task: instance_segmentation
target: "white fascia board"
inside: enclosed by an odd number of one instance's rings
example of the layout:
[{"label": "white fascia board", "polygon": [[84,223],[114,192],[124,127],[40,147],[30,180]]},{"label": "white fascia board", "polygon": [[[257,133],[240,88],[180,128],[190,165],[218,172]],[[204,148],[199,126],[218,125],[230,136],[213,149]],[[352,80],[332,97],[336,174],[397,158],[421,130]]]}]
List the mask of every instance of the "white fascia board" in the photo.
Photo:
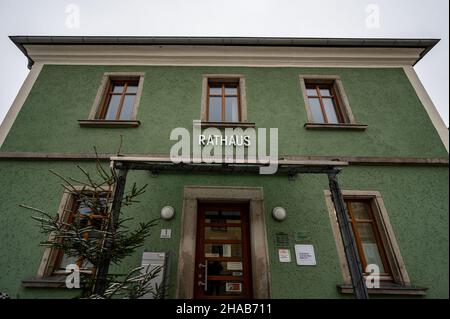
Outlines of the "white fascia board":
[{"label": "white fascia board", "polygon": [[138,65],[175,65],[198,66],[241,66],[264,67],[302,67],[306,66],[367,67],[402,67],[406,65],[413,65],[419,58],[423,48],[368,48],[304,47],[267,47],[221,46],[157,45],[143,45],[139,46],[133,45],[25,45],[28,54],[34,61],[49,64]]}]

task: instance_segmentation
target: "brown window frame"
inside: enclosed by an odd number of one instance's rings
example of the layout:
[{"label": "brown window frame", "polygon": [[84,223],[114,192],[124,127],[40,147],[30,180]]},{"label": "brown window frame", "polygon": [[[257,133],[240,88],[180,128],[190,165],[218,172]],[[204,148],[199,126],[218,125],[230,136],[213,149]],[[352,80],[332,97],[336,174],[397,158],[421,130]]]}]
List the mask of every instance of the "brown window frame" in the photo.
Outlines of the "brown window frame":
[{"label": "brown window frame", "polygon": [[[392,279],[387,276],[380,276],[380,288],[371,288],[371,291],[383,291],[383,287],[395,285],[402,288],[394,293],[402,294],[403,288],[411,285],[411,281],[408,274],[394,231],[393,226],[390,221],[389,215],[380,192],[372,190],[352,190],[342,189],[341,192],[345,200],[366,201],[370,203],[371,215],[377,226],[379,238],[383,244],[384,251],[387,258]],[[351,285],[351,279],[340,229],[336,215],[336,210],[332,198],[330,190],[324,189],[325,201],[329,216],[335,241],[344,283],[341,288],[341,292],[347,293],[345,289],[345,285]],[[423,293],[423,288],[420,293]]]},{"label": "brown window frame", "polygon": [[[60,269],[60,264],[62,256],[62,250],[54,247],[47,247],[44,251],[35,279],[43,279],[62,275],[63,272]],[[72,220],[75,208],[78,209],[77,200],[78,191],[91,192],[98,191],[85,186],[80,186],[74,185],[74,187],[77,192],[72,192],[67,190],[64,192],[58,209],[59,220],[67,223]],[[114,189],[101,187],[100,191],[108,196],[112,196]],[[50,241],[54,240],[54,235],[50,233],[48,240]],[[81,271],[89,273],[92,269],[88,269],[81,269]]]},{"label": "brown window frame", "polygon": [[[300,90],[303,98],[306,115],[306,121],[304,125],[305,129],[332,130],[336,129],[341,130],[356,130],[363,131],[367,129],[368,125],[366,124],[356,122],[347,96],[340,76],[331,74],[300,74],[299,77]],[[338,123],[333,123],[328,120],[328,116],[325,110],[324,104],[322,99],[323,97],[319,92],[316,98],[320,98],[319,102],[321,109],[322,116],[324,117],[324,122],[316,122],[314,118],[310,102],[310,97],[307,92],[309,85],[317,85],[327,87],[332,93],[336,116],[338,119]]]},{"label": "brown window frame", "polygon": [[[71,193],[70,203],[69,204],[70,208],[70,212],[62,218],[67,224],[71,224],[74,222],[74,218],[80,206],[80,203],[78,199],[78,194]],[[53,267],[52,275],[66,274],[66,272],[62,270],[61,265],[62,260],[65,252],[61,249],[56,249],[56,256],[54,260]],[[81,267],[84,261],[81,257],[78,257],[76,261],[76,265],[82,270],[86,273],[87,272],[93,272],[93,267],[85,268]],[[103,219],[107,216],[97,215],[91,213],[89,217],[91,219]],[[112,195],[111,192],[104,191],[106,192],[102,192],[101,197],[108,199]],[[89,233],[84,233],[82,237],[86,240],[90,239],[89,238]],[[87,191],[84,193],[88,194],[94,192]],[[90,225],[91,221],[87,224]]]},{"label": "brown window frame", "polygon": [[[125,80],[121,79],[117,79],[111,78],[109,81],[103,100],[101,107],[98,113],[97,120],[106,120],[105,118],[108,111],[110,101],[113,96],[120,96],[120,101],[116,113],[115,118],[109,120],[118,120],[116,121],[125,120],[132,120],[132,118],[128,119],[124,119],[120,118],[123,108],[124,101],[126,96],[134,96],[133,109],[138,95],[139,79],[137,76],[135,79]],[[114,93],[113,91],[115,86],[119,85],[123,85],[123,90],[119,93]],[[130,93],[127,92],[129,84],[136,86],[136,92]]]},{"label": "brown window frame", "polygon": [[[383,242],[381,238],[380,232],[379,228],[378,223],[374,215],[372,206],[373,204],[371,199],[366,199],[344,198],[344,199],[349,216],[349,220],[355,239],[364,275],[370,275],[365,270],[367,266],[367,263],[359,232],[356,224],[363,223],[370,223],[372,226],[372,228],[383,265],[386,272],[384,273],[380,273],[380,281],[393,281],[393,278],[391,268]],[[369,214],[369,219],[359,219],[355,218],[351,204],[352,203],[363,203],[367,210],[368,216]]]},{"label": "brown window frame", "polygon": [[[242,122],[241,92],[238,78],[236,81],[208,81],[207,92],[206,118],[207,122],[225,122],[226,114],[226,106],[225,102],[227,97],[237,97],[238,107],[238,120],[236,123]],[[221,97],[222,103],[221,121],[209,121],[210,105],[210,97]],[[237,88],[237,94],[226,94],[225,91],[226,87],[233,88]],[[213,87],[221,88],[221,94],[211,94],[211,88],[215,88]]]},{"label": "brown window frame", "polygon": [[[91,110],[87,119],[79,119],[78,122],[81,127],[97,127],[101,128],[112,127],[118,127],[122,128],[131,127],[140,127],[140,122],[137,118],[138,110],[143,91],[145,72],[105,72],[92,105]],[[121,83],[133,83],[137,84],[137,88],[136,93],[127,93],[126,91],[122,90],[121,94],[116,94],[121,96],[118,109],[116,110],[115,119],[105,119],[111,96],[112,86],[116,83]],[[129,120],[120,118],[122,112],[123,110],[125,95],[133,95],[135,96]]]},{"label": "brown window frame", "polygon": [[[246,87],[245,74],[227,73],[208,73],[206,74],[202,74],[201,99],[200,116],[200,121],[194,120],[194,125],[202,127],[227,128],[247,128],[256,126],[255,122],[249,122],[247,116]],[[239,121],[233,122],[215,122],[209,121],[209,83],[223,83],[227,84],[228,83],[234,83],[238,84],[238,111]],[[222,120],[222,113],[221,118]]]},{"label": "brown window frame", "polygon": [[[308,99],[309,104],[309,99],[318,97],[322,114],[325,123],[313,122],[319,124],[345,124],[346,122],[339,100],[335,87],[334,83],[322,83],[306,81],[305,85],[307,90],[306,95]],[[325,98],[331,98],[334,104],[334,107],[338,121],[338,123],[333,123],[328,120],[328,117],[323,100]],[[332,95],[326,96],[322,95],[320,91],[322,89],[328,89]],[[308,90],[312,89],[316,90],[317,96],[312,96],[308,95]]]}]

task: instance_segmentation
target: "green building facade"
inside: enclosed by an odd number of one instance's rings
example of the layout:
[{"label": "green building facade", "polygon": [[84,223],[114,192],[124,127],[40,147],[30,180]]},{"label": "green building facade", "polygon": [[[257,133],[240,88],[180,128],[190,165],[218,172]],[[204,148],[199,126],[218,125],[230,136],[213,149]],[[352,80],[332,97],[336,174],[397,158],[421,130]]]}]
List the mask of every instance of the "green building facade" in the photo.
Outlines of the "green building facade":
[{"label": "green building facade", "polygon": [[[294,39],[216,38],[108,38],[12,37],[13,42],[28,56],[31,71],[0,128],[0,225],[0,290],[13,298],[72,298],[80,292],[64,287],[64,278],[50,272],[57,267],[43,257],[49,251],[39,243],[46,239],[29,212],[18,205],[25,204],[56,214],[65,200],[60,181],[49,169],[77,179],[82,177],[78,164],[90,172],[95,172],[94,145],[106,167],[111,160],[129,163],[164,163],[174,168],[171,172],[129,169],[126,186],[148,184],[148,189],[137,204],[122,209],[126,217],[133,217],[129,227],[160,217],[162,207],[171,206],[176,213],[171,220],[160,219],[144,245],[122,263],[110,267],[110,273],[123,273],[142,264],[143,251],[167,253],[164,278],[168,288],[168,298],[207,298],[211,295],[253,298],[351,298],[351,281],[326,174],[285,174],[231,173],[226,170],[206,171],[210,164],[198,163],[206,169],[195,172],[168,161],[171,149],[178,140],[170,140],[172,129],[183,128],[193,134],[193,120],[202,127],[258,129],[278,128],[278,157],[284,164],[311,167],[339,166],[338,180],[352,220],[359,253],[364,265],[378,260],[383,273],[380,287],[368,289],[371,298],[449,298],[448,211],[448,131],[414,72],[413,65],[437,43],[433,40]],[[210,263],[210,280],[220,288],[198,286],[205,276],[197,264],[220,257],[223,278],[215,282]],[[233,242],[232,227],[204,226],[209,219],[241,223],[241,243]],[[301,249],[314,248],[315,265],[301,265]],[[109,91],[122,90],[125,83],[131,92],[129,105],[124,92],[114,106]],[[272,214],[275,207],[283,207],[286,218],[278,221]],[[225,218],[239,203],[240,217]],[[161,238],[161,230],[171,230],[171,238]],[[120,157],[115,156],[123,136]]]}]

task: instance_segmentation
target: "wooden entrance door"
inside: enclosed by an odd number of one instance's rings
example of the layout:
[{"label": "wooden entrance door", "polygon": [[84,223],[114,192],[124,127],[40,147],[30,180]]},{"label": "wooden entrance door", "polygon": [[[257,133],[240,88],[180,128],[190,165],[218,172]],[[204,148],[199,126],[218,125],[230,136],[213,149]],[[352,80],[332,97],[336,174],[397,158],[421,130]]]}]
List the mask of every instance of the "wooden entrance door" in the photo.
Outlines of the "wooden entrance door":
[{"label": "wooden entrance door", "polygon": [[249,223],[248,204],[222,204],[200,203],[198,210],[196,249],[196,259],[194,285],[194,297],[202,299],[233,299],[252,298],[250,249],[249,238]]}]

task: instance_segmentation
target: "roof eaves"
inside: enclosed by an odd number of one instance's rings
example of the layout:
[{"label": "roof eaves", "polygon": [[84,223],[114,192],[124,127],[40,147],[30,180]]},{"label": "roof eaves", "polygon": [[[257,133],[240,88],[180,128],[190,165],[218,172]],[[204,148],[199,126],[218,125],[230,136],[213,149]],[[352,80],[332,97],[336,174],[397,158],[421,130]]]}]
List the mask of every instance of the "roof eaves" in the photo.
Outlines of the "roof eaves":
[{"label": "roof eaves", "polygon": [[269,37],[156,37],[134,36],[22,36],[10,36],[11,41],[21,50],[28,59],[28,66],[30,69],[34,62],[28,54],[25,45],[43,45],[47,44],[60,45],[76,45],[80,44],[91,45],[211,45],[244,46],[263,46],[306,47],[357,47],[420,48],[424,48],[419,58],[413,65],[417,64],[440,40],[438,39],[401,39],[379,38],[291,38]]}]

